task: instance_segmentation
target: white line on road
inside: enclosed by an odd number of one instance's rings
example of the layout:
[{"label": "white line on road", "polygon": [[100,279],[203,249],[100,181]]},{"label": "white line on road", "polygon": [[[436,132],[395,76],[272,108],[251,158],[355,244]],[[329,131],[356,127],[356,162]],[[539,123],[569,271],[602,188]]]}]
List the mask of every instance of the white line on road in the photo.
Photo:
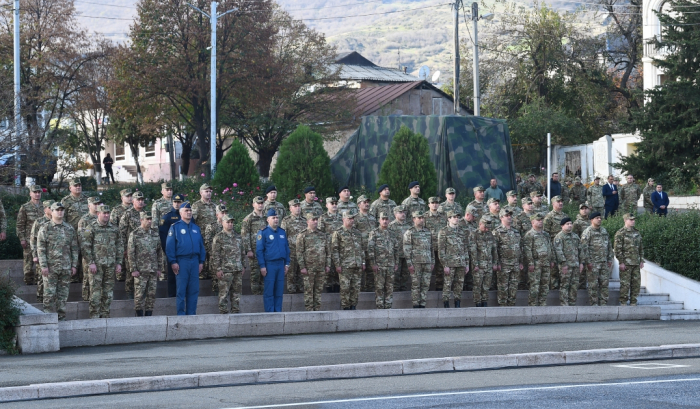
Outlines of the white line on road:
[{"label": "white line on road", "polygon": [[642,363],[644,364],[639,364],[617,365],[611,365],[614,367],[624,368],[639,369],[645,369],[647,370],[654,369],[682,368],[689,367],[691,365],[668,364],[658,363]]},{"label": "white line on road", "polygon": [[661,380],[611,383],[585,384],[567,385],[544,387],[516,388],[479,391],[468,391],[407,395],[366,398],[360,398],[337,400],[317,401],[269,405],[237,407],[227,409],[251,409],[274,408],[314,405],[370,401],[393,400],[415,398],[482,394],[545,390],[554,390],[580,388],[615,386],[621,386],[664,383],[693,382],[700,381],[700,378],[687,378],[685,379]]}]

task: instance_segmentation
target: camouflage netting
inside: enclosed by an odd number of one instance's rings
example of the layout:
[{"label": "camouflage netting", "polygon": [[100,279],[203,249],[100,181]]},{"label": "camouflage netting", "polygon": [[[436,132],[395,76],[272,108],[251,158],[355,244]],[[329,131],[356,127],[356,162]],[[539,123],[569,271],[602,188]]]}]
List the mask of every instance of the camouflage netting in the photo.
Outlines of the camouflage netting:
[{"label": "camouflage netting", "polygon": [[404,125],[413,131],[424,135],[428,140],[432,160],[436,168],[438,179],[438,194],[442,195],[447,187],[454,187],[460,193],[472,194],[472,188],[480,184],[487,188],[491,178],[497,177],[500,187],[507,191],[515,188],[515,175],[510,137],[505,121],[488,118],[469,116],[368,116],[362,118],[362,124],[335,157],[330,160],[333,176],[339,184],[354,187],[362,186],[371,191],[375,190],[381,167],[387,155],[394,134]]}]

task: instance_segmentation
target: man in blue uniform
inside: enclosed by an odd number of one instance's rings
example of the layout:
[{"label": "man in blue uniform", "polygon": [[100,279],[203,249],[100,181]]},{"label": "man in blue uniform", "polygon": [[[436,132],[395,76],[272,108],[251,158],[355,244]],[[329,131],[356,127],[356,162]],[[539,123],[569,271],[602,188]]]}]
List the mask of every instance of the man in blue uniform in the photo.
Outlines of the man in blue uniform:
[{"label": "man in blue uniform", "polygon": [[279,218],[275,209],[269,209],[267,213],[267,218],[268,226],[264,229],[258,232],[256,238],[256,250],[257,258],[261,273],[264,278],[264,288],[263,295],[264,307],[266,312],[281,312],[282,307],[285,278],[290,262],[290,252],[286,233],[283,229],[279,227]]},{"label": "man in blue uniform", "polygon": [[[159,229],[159,233],[162,249],[165,254],[166,250],[166,241],[171,225],[180,220],[179,208],[184,200],[184,196],[181,194],[177,194],[173,196],[172,203],[172,207],[170,211],[162,216],[162,220]],[[176,277],[169,262],[167,262],[167,258],[166,256],[168,289],[168,297],[176,297]]]},{"label": "man in blue uniform", "polygon": [[173,224],[169,229],[166,244],[166,252],[168,260],[176,277],[177,287],[176,301],[177,309],[177,315],[196,315],[199,287],[199,273],[202,271],[206,255],[201,229],[192,221],[192,210],[189,202],[184,202],[179,210],[181,220]]}]

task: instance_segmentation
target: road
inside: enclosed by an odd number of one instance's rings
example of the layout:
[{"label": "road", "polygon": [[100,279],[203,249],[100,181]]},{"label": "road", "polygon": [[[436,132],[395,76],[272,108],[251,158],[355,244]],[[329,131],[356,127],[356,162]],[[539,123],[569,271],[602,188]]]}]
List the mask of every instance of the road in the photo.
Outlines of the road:
[{"label": "road", "polygon": [[40,383],[238,370],[325,365],[458,356],[469,356],[624,347],[653,346],[668,344],[700,343],[700,321],[634,321],[630,322],[603,322],[444,329],[404,330],[324,334],[169,342],[94,347],[68,348],[56,353],[7,357],[0,358],[0,387],[17,386]]}]

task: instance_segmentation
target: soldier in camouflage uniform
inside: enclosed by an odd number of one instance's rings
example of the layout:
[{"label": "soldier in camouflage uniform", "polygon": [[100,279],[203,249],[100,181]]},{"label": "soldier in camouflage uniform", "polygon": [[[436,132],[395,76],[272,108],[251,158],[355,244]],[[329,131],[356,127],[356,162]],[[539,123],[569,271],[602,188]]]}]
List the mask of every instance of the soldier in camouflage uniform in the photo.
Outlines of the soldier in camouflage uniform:
[{"label": "soldier in camouflage uniform", "polygon": [[498,257],[497,265],[498,265],[497,275],[498,301],[499,306],[515,306],[520,273],[523,268],[523,264],[521,248],[521,237],[519,231],[512,226],[512,213],[506,209],[502,209],[499,214],[501,221],[501,225],[495,229],[493,233],[496,245]]},{"label": "soldier in camouflage uniform", "polygon": [[479,218],[479,226],[472,236],[475,248],[475,256],[473,272],[473,299],[476,307],[488,307],[489,288],[492,281],[492,275],[498,268],[498,255],[494,236],[490,229],[492,225],[491,217],[486,215]]},{"label": "soldier in camouflage uniform", "polygon": [[534,191],[541,191],[542,187],[536,180],[535,174],[530,174],[527,181],[525,181],[522,189],[521,190],[521,199],[525,198],[530,197],[530,193]]},{"label": "soldier in camouflage uniform", "polygon": [[411,228],[411,224],[406,221],[406,213],[403,205],[400,205],[393,208],[393,212],[395,220],[389,223],[389,229],[393,234],[398,246],[398,255],[399,259],[398,266],[394,276],[394,292],[401,291],[408,291],[411,287],[410,276],[406,260],[403,249],[403,237],[406,231],[407,231]]},{"label": "soldier in camouflage uniform", "polygon": [[487,202],[487,211],[486,215],[490,216],[490,219],[492,223],[491,228],[492,232],[501,225],[500,218],[500,200],[493,198],[489,198]]},{"label": "soldier in camouflage uniform", "polygon": [[[561,230],[561,220],[569,216],[563,212],[564,200],[561,196],[554,196],[552,199],[552,206],[553,210],[546,215],[544,221],[544,231],[548,233],[551,239],[554,240],[554,238]],[[556,263],[555,265],[550,271],[550,290],[558,290],[560,285],[560,276],[558,266]]]},{"label": "soldier in camouflage uniform", "polygon": [[399,245],[394,234],[389,229],[389,215],[385,212],[380,213],[379,227],[373,230],[369,235],[367,251],[371,269],[373,270],[375,279],[375,300],[377,309],[391,309],[393,301],[394,275],[398,268],[399,262]]},{"label": "soldier in camouflage uniform", "polygon": [[484,201],[485,193],[485,189],[480,185],[473,188],[473,192],[475,197],[475,200],[469,203],[468,206],[471,206],[476,209],[477,213],[475,216],[476,220],[480,220],[482,216],[488,212],[488,207]]},{"label": "soldier in camouflage uniform", "polygon": [[[328,211],[319,218],[319,223],[318,228],[325,233],[329,241],[329,247],[332,235],[335,231],[341,228],[343,224],[342,215],[337,211],[338,207],[338,200],[334,197],[326,197],[326,207]],[[330,271],[326,278],[326,283],[329,292],[340,292],[339,278],[335,268],[334,260],[331,258],[331,264]]]},{"label": "soldier in camouflage uniform", "polygon": [[161,184],[161,189],[162,197],[153,202],[151,211],[152,217],[153,228],[158,229],[162,223],[162,217],[169,212],[173,207],[172,202],[173,190],[171,182],[165,182]]},{"label": "soldier in camouflage uniform", "polygon": [[473,274],[466,274],[464,280],[463,291],[473,291],[473,279],[476,260],[476,246],[474,240],[474,235],[478,228],[478,223],[476,217],[478,213],[476,209],[472,206],[467,206],[465,210],[464,216],[459,222],[458,227],[462,235],[463,243],[469,254],[469,267]]},{"label": "soldier in camouflage uniform", "polygon": [[[223,230],[223,224],[222,220],[223,216],[227,214],[227,209],[225,205],[221,204],[215,206],[216,216],[216,222],[210,224],[206,226],[199,226],[204,232],[204,244],[207,257],[207,261],[204,263],[211,262],[211,251],[214,237]],[[212,267],[211,271],[212,283],[212,293],[217,294],[219,293],[218,286],[218,279],[215,271]]]},{"label": "soldier in camouflage uniform", "polygon": [[[71,193],[60,200],[65,208],[65,213],[64,221],[71,225],[76,232],[78,231],[78,223],[81,217],[89,211],[88,207],[87,196],[82,194],[82,185],[79,178],[74,178],[69,183],[69,189]],[[79,257],[78,266],[78,274],[71,276],[71,283],[80,283],[83,281],[82,266],[82,261]]]},{"label": "soldier in camouflage uniform", "polygon": [[[359,230],[363,237],[363,243],[367,246],[370,232],[377,227],[377,220],[369,213],[370,205],[369,199],[365,195],[361,195],[357,200],[357,204],[359,208],[359,212],[354,219],[354,227]],[[361,291],[366,292],[375,292],[374,277],[372,269],[370,268],[369,257],[365,261],[366,268],[362,271],[361,287]],[[367,253],[367,248],[365,248],[365,253]]]},{"label": "soldier in camouflage uniform", "polygon": [[[212,190],[211,186],[205,183],[200,187],[199,191],[201,199],[191,205],[193,218],[194,223],[200,227],[201,231],[205,230],[207,226],[217,222],[216,209],[216,205],[211,200],[212,194]],[[212,272],[209,266],[210,261],[209,252],[207,252],[203,270],[199,274],[199,279],[202,280],[212,278]]]},{"label": "soldier in camouflage uniform", "polygon": [[[128,242],[131,232],[139,228],[141,224],[141,218],[140,214],[145,210],[145,199],[143,193],[138,191],[133,194],[133,207],[124,212],[121,219],[120,218],[119,228],[121,235],[122,243],[126,243],[122,245],[125,250],[124,253],[126,255],[126,251],[125,247]],[[134,277],[130,274],[125,274],[125,293],[127,299],[134,299]],[[123,258],[127,260],[126,264],[126,271],[128,272],[133,271],[128,261],[128,256]]]},{"label": "soldier in camouflage uniform", "polygon": [[589,299],[590,304],[602,306],[607,305],[609,292],[608,285],[614,255],[608,232],[602,225],[601,213],[595,212],[591,214],[591,226],[584,230],[581,239],[582,259],[586,262]]},{"label": "soldier in camouflage uniform", "polygon": [[273,209],[275,210],[278,216],[279,220],[283,220],[286,215],[286,210],[283,204],[276,201],[277,195],[277,188],[273,185],[269,185],[265,192],[266,198],[264,202],[263,213],[267,214],[268,210]]},{"label": "soldier in camouflage uniform", "polygon": [[358,214],[359,210],[357,204],[351,201],[351,192],[347,186],[342,186],[338,191],[339,198],[338,205],[338,213],[342,215],[342,213],[348,210]]},{"label": "soldier in camouflage uniform", "polygon": [[403,240],[403,250],[410,274],[412,283],[411,292],[413,308],[425,308],[427,295],[430,284],[432,270],[434,266],[432,240],[432,234],[430,230],[425,227],[425,216],[423,212],[419,211],[413,211],[412,216],[414,226],[404,233]]},{"label": "soldier in camouflage uniform", "polygon": [[[521,200],[523,211],[514,219],[514,227],[519,231],[521,238],[521,243],[525,236],[525,234],[532,228],[532,224],[530,217],[535,214],[534,209],[534,205],[530,197],[526,197]],[[518,289],[521,290],[529,290],[529,276],[527,268],[523,268],[520,273]],[[525,252],[522,252],[523,264],[525,267],[528,263]]]},{"label": "soldier in camouflage uniform", "polygon": [[242,238],[234,230],[234,217],[225,213],[222,218],[223,229],[214,236],[212,243],[212,249],[211,266],[218,280],[219,311],[221,314],[238,313],[240,312],[239,304],[242,291],[242,279],[246,257],[243,249]]},{"label": "soldier in camouflage uniform", "polygon": [[110,206],[100,205],[97,208],[97,216],[86,224],[80,233],[82,254],[88,267],[87,279],[90,285],[89,313],[91,319],[102,318],[109,318],[115,280],[115,273],[122,269],[123,257],[121,236],[118,228],[109,222],[110,214]]},{"label": "soldier in camouflage uniform", "polygon": [[45,200],[43,203],[43,211],[44,217],[37,218],[32,226],[30,236],[30,246],[32,253],[33,262],[37,271],[36,272],[36,277],[37,287],[36,291],[37,303],[43,304],[44,284],[43,278],[39,271],[37,247],[37,238],[40,228],[46,223],[52,220],[51,206],[56,202],[53,200]]},{"label": "soldier in camouflage uniform", "polygon": [[133,199],[131,189],[122,189],[120,192],[121,203],[113,208],[110,217],[110,223],[115,226],[119,227],[119,223],[125,211],[132,207],[132,203]]},{"label": "soldier in camouflage uniform", "polygon": [[130,274],[134,277],[135,297],[134,307],[137,316],[152,316],[156,294],[158,276],[162,276],[163,254],[158,231],[152,227],[152,214],[142,210],[140,215],[141,221],[141,226],[130,233],[127,246],[127,253],[131,269]]},{"label": "soldier in camouflage uniform", "polygon": [[377,190],[380,196],[380,197],[371,204],[369,213],[378,220],[380,213],[385,213],[389,215],[389,219],[390,223],[394,220],[393,210],[397,205],[393,200],[389,199],[390,194],[390,190],[388,185],[384,184],[379,186]]},{"label": "soldier in camouflage uniform", "polygon": [[632,175],[626,176],[627,183],[620,187],[619,197],[621,210],[626,213],[637,214],[638,206],[638,201],[642,193],[642,188],[637,184],[636,184]]},{"label": "soldier in camouflage uniform", "polygon": [[522,213],[523,209],[517,206],[518,203],[517,192],[513,190],[506,192],[506,197],[508,202],[507,205],[502,207],[502,209],[507,209],[512,215],[514,224],[518,216]]},{"label": "soldier in camouflage uniform", "polygon": [[52,220],[46,223],[40,228],[37,238],[37,251],[38,261],[44,281],[44,313],[58,313],[58,320],[65,320],[66,314],[65,308],[69,293],[70,277],[76,275],[79,256],[79,249],[76,232],[71,225],[63,221],[64,209],[63,203],[57,202],[51,206],[52,214]]},{"label": "soldier in camouflage uniform", "polygon": [[[587,204],[580,204],[579,207],[579,213],[576,219],[573,223],[573,231],[580,239],[584,230],[590,226],[590,222],[589,218],[590,210]],[[587,284],[587,275],[585,267],[584,270],[579,274],[578,283],[578,289],[586,288]]]},{"label": "soldier in camouflage uniform", "polygon": [[81,249],[81,255],[82,273],[84,278],[82,284],[82,299],[85,301],[90,301],[89,265],[88,260],[82,250],[83,248],[82,239],[84,230],[98,218],[99,210],[98,211],[99,206],[103,204],[99,197],[89,197],[88,202],[89,212],[82,217],[78,223],[78,242]]},{"label": "soldier in camouflage uniform", "polygon": [[654,206],[651,200],[651,194],[655,191],[655,182],[653,178],[649,178],[647,184],[644,188],[642,193],[643,199],[643,205],[646,213],[650,214],[654,214]]},{"label": "soldier in camouflage uniform", "polygon": [[321,296],[325,282],[326,275],[330,272],[331,260],[331,243],[326,234],[318,228],[319,218],[315,213],[309,212],[306,216],[307,228],[298,234],[296,240],[296,255],[304,283],[304,301],[306,311],[319,311],[321,307]]},{"label": "soldier in camouflage uniform", "polygon": [[551,238],[548,233],[543,230],[543,224],[544,216],[540,213],[531,215],[532,229],[527,232],[523,238],[523,251],[528,264],[529,290],[529,306],[545,306],[549,290],[550,274],[550,270],[554,265],[555,258],[553,251]]},{"label": "soldier in camouflage uniform", "polygon": [[640,271],[644,266],[644,255],[642,239],[640,232],[635,227],[636,214],[628,213],[622,216],[625,222],[625,226],[616,233],[614,239],[614,247],[615,257],[619,260],[620,282],[620,305],[626,306],[629,299],[631,306],[637,306],[637,298],[640,292],[641,278]]},{"label": "soldier in camouflage uniform", "polygon": [[41,186],[37,185],[30,186],[30,201],[22,205],[19,210],[16,221],[16,233],[23,250],[23,271],[24,281],[26,285],[36,285],[40,277],[36,270],[33,260],[31,245],[31,230],[33,225],[36,220],[41,218],[44,212],[41,200],[42,190]]},{"label": "soldier in camouflage uniform", "polygon": [[443,304],[445,308],[449,308],[449,300],[451,295],[454,297],[454,308],[461,308],[461,298],[465,274],[469,273],[469,264],[470,260],[469,251],[464,240],[464,235],[459,226],[461,214],[453,210],[449,210],[446,215],[447,217],[447,225],[439,230],[438,235],[438,253],[443,265],[444,283],[442,295]]},{"label": "soldier in camouflage uniform", "polygon": [[307,186],[304,190],[305,199],[300,203],[301,209],[302,214],[312,213],[319,217],[325,212],[322,207],[317,200],[315,189],[313,186]]},{"label": "soldier in camouflage uniform", "polygon": [[460,214],[463,214],[463,210],[461,205],[455,201],[456,195],[456,190],[451,187],[446,189],[446,201],[440,203],[438,208],[438,212],[444,215],[446,215],[448,211],[453,211]]},{"label": "soldier in camouflage uniform", "polygon": [[560,290],[560,306],[576,305],[579,277],[584,269],[579,236],[573,232],[573,223],[570,218],[566,217],[561,221],[562,231],[557,234],[553,241],[553,248],[556,261],[559,267],[561,279]]},{"label": "soldier in camouflage uniform", "polygon": [[253,201],[253,211],[243,219],[241,226],[241,234],[243,245],[243,249],[249,259],[250,273],[250,281],[251,291],[253,295],[262,295],[264,288],[264,279],[261,274],[256,254],[256,237],[259,231],[265,228],[267,224],[265,213],[263,213],[264,203],[264,199],[260,196],[256,196]]},{"label": "soldier in camouflage uniform", "polygon": [[598,212],[602,214],[604,211],[605,199],[602,193],[602,185],[600,185],[600,177],[596,176],[594,180],[594,184],[588,188],[587,193],[587,201],[590,208],[591,212]]},{"label": "soldier in camouflage uniform", "polygon": [[342,310],[355,310],[358,302],[361,283],[361,272],[365,267],[366,254],[364,250],[366,246],[360,232],[353,227],[354,219],[357,213],[347,210],[342,213],[343,226],[332,234],[331,244],[333,261],[337,273],[339,273],[341,306]]},{"label": "soldier in camouflage uniform", "polygon": [[446,214],[438,212],[439,204],[439,197],[430,197],[428,201],[429,203],[429,211],[425,213],[425,227],[431,231],[432,238],[433,258],[434,268],[432,273],[435,278],[435,291],[443,291],[444,275],[443,264],[440,261],[438,253],[438,235],[441,229],[447,225],[447,219]]},{"label": "soldier in camouflage uniform", "polygon": [[533,210],[537,213],[541,213],[545,215],[549,212],[549,208],[547,204],[543,200],[544,197],[540,191],[531,191],[530,195],[533,202]]},{"label": "soldier in camouflage uniform", "polygon": [[569,196],[571,200],[571,203],[578,205],[585,203],[587,199],[587,190],[585,186],[581,182],[581,178],[577,176],[575,179],[574,184],[569,191]]},{"label": "soldier in camouflage uniform", "polygon": [[289,206],[290,214],[283,219],[280,226],[286,232],[290,250],[290,264],[286,275],[287,281],[287,291],[291,294],[304,292],[304,285],[299,266],[296,254],[296,235],[307,228],[306,220],[301,213],[301,205],[299,199],[294,199],[288,202]]},{"label": "soldier in camouflage uniform", "polygon": [[407,213],[407,214],[411,214],[416,211],[424,212],[427,210],[427,206],[424,200],[420,196],[420,186],[418,181],[414,181],[409,183],[408,188],[411,194],[407,198],[403,200],[402,205]]}]

